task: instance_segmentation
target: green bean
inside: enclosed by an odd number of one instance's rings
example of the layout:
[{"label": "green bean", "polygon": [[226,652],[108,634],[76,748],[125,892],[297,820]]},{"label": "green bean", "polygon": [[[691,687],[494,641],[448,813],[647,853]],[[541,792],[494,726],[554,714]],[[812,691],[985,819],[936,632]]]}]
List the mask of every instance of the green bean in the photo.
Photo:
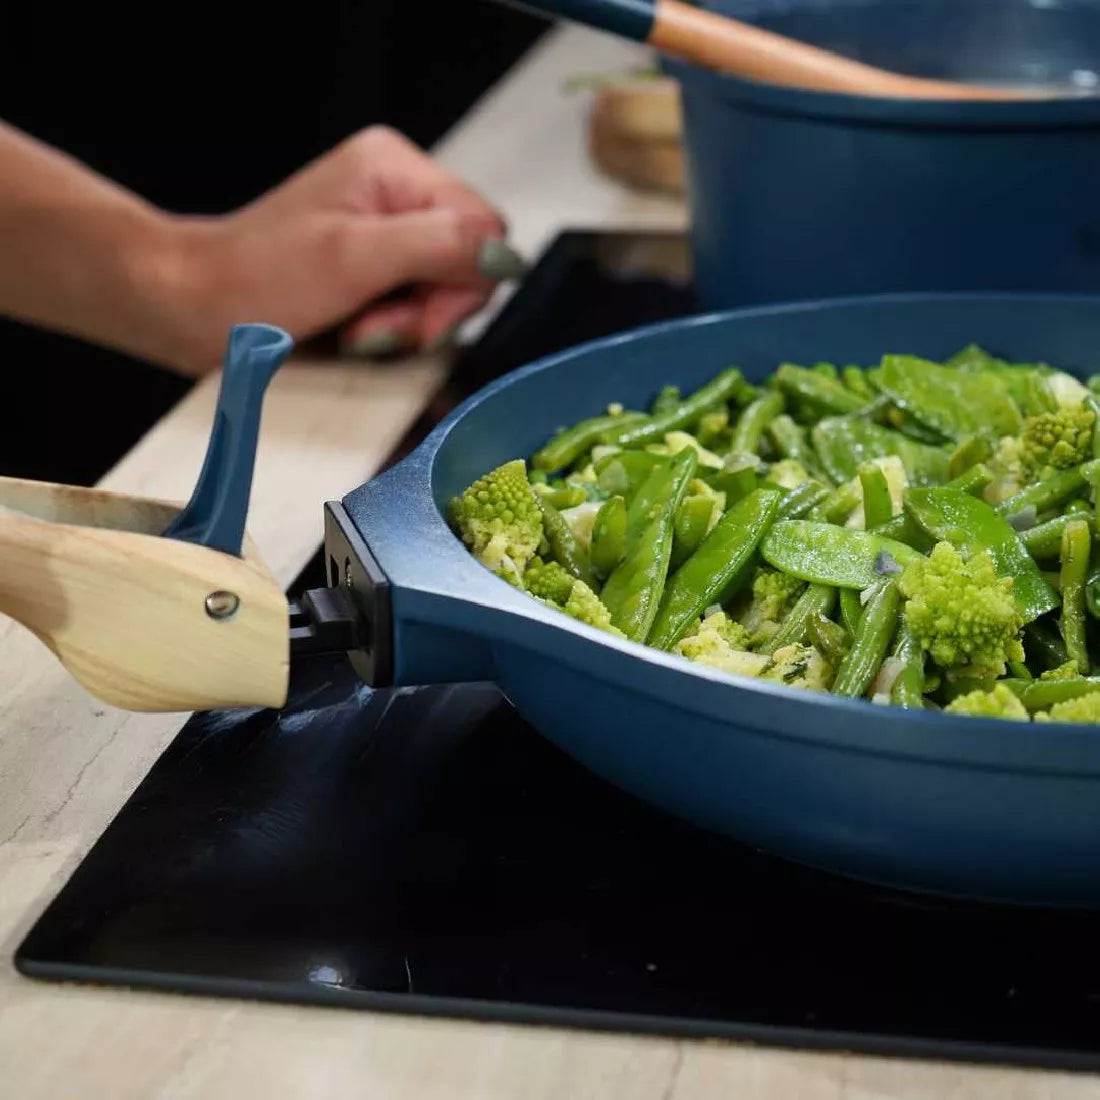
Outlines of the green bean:
[{"label": "green bean", "polygon": [[668,466],[669,459],[665,456],[643,451],[625,451],[602,457],[594,463],[598,483],[602,489],[610,495],[622,495],[629,500],[657,467]]},{"label": "green bean", "polygon": [[995,442],[990,433],[981,432],[964,438],[958,443],[948,458],[948,473],[951,478],[957,478],[975,466],[991,458],[995,450]]},{"label": "green bean", "polygon": [[983,463],[974,466],[947,483],[947,488],[955,489],[976,497],[982,497],[984,490],[993,481],[993,475],[989,467]]},{"label": "green bean", "polygon": [[1089,614],[1095,619],[1100,619],[1100,567],[1091,567],[1089,576],[1086,582],[1086,607]]},{"label": "green bean", "polygon": [[787,491],[779,507],[778,518],[787,519],[799,518],[805,515],[823,501],[829,494],[829,490],[817,480],[809,480],[794,488]]},{"label": "green bean", "polygon": [[1062,471],[1018,492],[996,506],[996,511],[1003,516],[1012,517],[1032,508],[1039,512],[1055,507],[1087,486],[1096,472],[1100,469],[1100,463],[1094,460]]},{"label": "green bean", "polygon": [[1092,504],[1081,498],[1076,498],[1069,501],[1065,506],[1064,514],[1068,516],[1076,514],[1087,513],[1090,519],[1093,511]]},{"label": "green bean", "polygon": [[923,530],[905,511],[886,522],[871,528],[872,533],[887,538],[901,542],[923,553],[931,549],[933,542]]},{"label": "green bean", "polygon": [[1060,629],[1069,658],[1077,663],[1078,671],[1087,676],[1090,670],[1085,628],[1085,587],[1091,550],[1091,535],[1087,521],[1075,517],[1064,528],[1062,540],[1061,563],[1061,585],[1062,605]]},{"label": "green bean", "polygon": [[572,529],[556,508],[543,497],[535,494],[542,514],[544,536],[549,546],[552,558],[565,568],[571,575],[593,587],[596,584],[586,550],[577,540]]},{"label": "green bean", "polygon": [[734,429],[730,449],[732,454],[755,454],[759,449],[763,434],[768,425],[784,408],[784,399],[782,393],[772,390],[763,394],[744,409]]},{"label": "green bean", "polygon": [[603,439],[610,430],[618,430],[647,419],[642,413],[623,413],[616,416],[605,416],[585,420],[557,434],[533,456],[531,462],[535,468],[550,472],[565,468],[581,455]]},{"label": "green bean", "polygon": [[611,574],[624,557],[626,549],[626,527],[627,511],[623,496],[612,496],[601,507],[594,520],[590,549],[590,561],[598,576],[605,578]]},{"label": "green bean", "polygon": [[774,376],[776,384],[792,400],[809,405],[823,413],[832,414],[852,413],[867,404],[865,398],[853,392],[834,379],[792,364],[784,364],[779,367]]},{"label": "green bean", "polygon": [[886,571],[895,569],[919,558],[920,554],[907,545],[887,539],[870,532],[801,520],[783,520],[775,523],[764,537],[760,549],[762,557],[776,569],[806,581],[862,590],[879,581]]},{"label": "green bean", "polygon": [[784,646],[802,642],[808,632],[810,620],[816,616],[826,616],[831,613],[836,601],[836,589],[830,585],[810,584],[803,592],[783,620],[778,631],[760,648],[761,652],[771,655]]},{"label": "green bean", "polygon": [[1100,691],[1100,678],[1092,677],[1078,677],[1062,679],[1034,679],[1030,680],[1006,678],[999,681],[1011,689],[1030,712],[1046,710],[1058,703]]},{"label": "green bean", "polygon": [[768,433],[782,456],[799,462],[808,473],[819,480],[825,479],[817,457],[804,429],[787,414],[782,414],[775,417],[768,426]]},{"label": "green bean", "polygon": [[[1019,533],[1020,539],[1030,555],[1038,561],[1056,557],[1060,551],[1063,532],[1067,524],[1076,516],[1073,512],[1044,522]],[[1091,518],[1078,513],[1076,518],[1083,518],[1091,524]]]},{"label": "green bean", "polygon": [[829,496],[809,512],[807,519],[829,523],[842,523],[860,504],[860,493],[856,486],[850,482],[845,482],[830,492]]},{"label": "green bean", "polygon": [[727,601],[747,579],[752,568],[758,543],[772,521],[782,493],[778,489],[760,488],[728,510],[692,556],[676,571],[667,584],[648,637],[648,645],[669,650],[686,632],[708,606]]},{"label": "green bean", "polygon": [[681,401],[681,392],[678,386],[669,385],[662,388],[654,400],[650,410],[650,415],[655,417],[665,415],[678,407]]},{"label": "green bean", "polygon": [[863,609],[858,591],[854,589],[840,588],[839,593],[840,616],[844,628],[850,636],[854,636],[862,616]]},{"label": "green bean", "polygon": [[728,368],[669,411],[625,426],[619,431],[606,431],[602,439],[604,443],[633,448],[663,441],[665,435],[671,431],[690,428],[704,415],[730,400],[745,382],[741,372],[735,368]]},{"label": "green bean", "polygon": [[819,362],[812,365],[810,370],[817,374],[830,379],[835,380],[839,380],[839,372],[834,364],[827,362]]},{"label": "green bean", "polygon": [[832,689],[834,694],[851,697],[863,696],[881,666],[898,623],[900,596],[895,582],[892,578],[882,582],[877,586],[865,607],[851,645],[837,672]]},{"label": "green bean", "polygon": [[713,489],[725,493],[727,509],[734,503],[748,495],[758,487],[759,481],[755,466],[744,465],[733,469],[725,468],[719,471],[709,470],[702,470],[699,476]]},{"label": "green bean", "polygon": [[579,486],[567,484],[559,488],[549,488],[537,491],[538,496],[559,511],[574,507],[584,502],[587,498],[585,491]]},{"label": "green bean", "polygon": [[857,473],[862,488],[863,506],[865,520],[864,527],[869,529],[889,521],[893,514],[893,503],[888,483],[882,467],[874,462],[865,462],[860,464]]},{"label": "green bean", "polygon": [[528,480],[532,486],[541,485],[546,485],[549,479],[547,474],[544,470],[534,469],[530,469],[528,476]]},{"label": "green bean", "polygon": [[675,570],[692,555],[702,542],[708,532],[714,511],[715,503],[711,497],[699,495],[688,495],[682,502],[674,520],[674,534],[672,552],[669,569]]},{"label": "green bean", "polygon": [[1006,661],[1008,670],[1013,677],[1024,680],[1030,680],[1034,679],[1025,662],[1017,660]]},{"label": "green bean", "polygon": [[894,681],[891,691],[891,702],[908,709],[922,709],[925,704],[923,695],[924,683],[924,653],[919,641],[908,627],[903,622],[898,631],[898,640],[894,654],[903,666]]},{"label": "green bean", "polygon": [[844,367],[842,371],[842,380],[845,386],[853,393],[865,401],[870,401],[874,396],[874,392],[861,368],[857,366],[850,365]]},{"label": "green bean", "polygon": [[811,642],[834,668],[839,666],[850,644],[850,636],[846,630],[825,615],[819,613],[810,617],[807,626],[807,634]]},{"label": "green bean", "polygon": [[695,453],[687,449],[675,457],[668,466],[664,495],[652,494],[653,502],[648,512],[648,521],[638,536],[628,543],[625,556],[608,578],[600,594],[602,601],[609,611],[612,624],[632,641],[644,643],[652,625],[664,592],[672,546],[674,517],[695,469]]},{"label": "green bean", "polygon": [[1061,637],[1045,623],[1033,622],[1026,625],[1024,629],[1025,648],[1029,656],[1029,661],[1036,661],[1045,669],[1058,668],[1069,660],[1068,654]]}]

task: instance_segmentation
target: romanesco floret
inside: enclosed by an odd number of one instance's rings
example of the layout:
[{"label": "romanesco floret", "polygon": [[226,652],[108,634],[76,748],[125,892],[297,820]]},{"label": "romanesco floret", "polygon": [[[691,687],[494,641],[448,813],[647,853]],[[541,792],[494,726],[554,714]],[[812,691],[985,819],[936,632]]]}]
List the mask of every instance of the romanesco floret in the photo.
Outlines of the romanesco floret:
[{"label": "romanesco floret", "polygon": [[528,561],[535,555],[542,537],[542,516],[533,490],[527,480],[524,460],[514,460],[503,465],[480,478],[451,502],[449,512],[452,525],[477,559],[488,568],[518,584]]},{"label": "romanesco floret", "polygon": [[823,691],[828,690],[832,680],[834,669],[824,656],[812,645],[791,644],[780,648],[775,652],[770,663],[761,674],[762,679],[770,680],[805,689]]},{"label": "romanesco floret", "polygon": [[997,684],[989,691],[979,689],[958,697],[948,704],[945,709],[947,713],[977,717],[996,718],[1017,721],[1029,721],[1029,716],[1027,710],[1017,696],[1005,684]]},{"label": "romanesco floret", "polygon": [[760,645],[775,634],[781,622],[794,603],[804,586],[804,582],[790,575],[770,569],[760,568],[753,579],[751,601],[741,621],[749,633],[753,645]]},{"label": "romanesco floret", "polygon": [[543,602],[588,625],[616,634],[622,634],[611,623],[610,613],[594,591],[582,581],[576,578],[557,562],[544,562],[536,557],[528,566],[523,576],[523,587],[531,595]]},{"label": "romanesco floret", "polygon": [[674,652],[692,661],[725,671],[755,677],[770,663],[768,657],[747,652],[749,634],[742,625],[731,619],[723,611],[715,611],[705,617],[674,646]]},{"label": "romanesco floret", "polygon": [[899,578],[899,588],[906,601],[904,609],[905,622],[935,663],[946,668],[967,666],[1003,675],[1008,660],[1024,660],[1024,655],[1019,633],[1023,624],[1013,597],[1011,578],[998,578],[989,553],[983,551],[966,561],[952,543],[940,542],[934,547],[930,556],[916,560],[907,566]]},{"label": "romanesco floret", "polygon": [[1039,680],[1059,680],[1074,679],[1079,676],[1079,671],[1077,661],[1072,659],[1055,668],[1044,671],[1039,676]]},{"label": "romanesco floret", "polygon": [[1055,471],[1076,465],[1090,458],[1095,415],[1091,409],[1081,405],[1076,407],[1062,408],[1055,412],[1047,412],[1026,418],[1020,438],[1020,458],[1023,475],[1030,480],[1042,479]]},{"label": "romanesco floret", "polygon": [[1100,724],[1100,693],[1092,692],[1054,704],[1048,712],[1038,712],[1034,717],[1037,722],[1055,722],[1093,724]]}]

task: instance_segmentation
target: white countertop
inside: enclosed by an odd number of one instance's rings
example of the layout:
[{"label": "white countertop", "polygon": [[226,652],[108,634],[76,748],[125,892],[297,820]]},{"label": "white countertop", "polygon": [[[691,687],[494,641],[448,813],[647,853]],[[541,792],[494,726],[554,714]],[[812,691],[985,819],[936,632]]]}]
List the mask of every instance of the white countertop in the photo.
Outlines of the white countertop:
[{"label": "white countertop", "polygon": [[[776,1100],[886,1100],[892,1098],[1055,1100],[1100,1096],[1100,1078],[772,1049],[720,1042],[694,1042],[187,997],[34,982],[16,975],[10,959],[20,940],[180,727],[181,716],[124,714],[90,699],[34,638],[8,620],[0,620],[0,1097],[16,1100],[208,1100],[270,1097],[393,1100],[576,1100],[611,1097],[669,1100],[762,1096]],[[532,256],[564,226],[679,228],[686,220],[679,202],[632,194],[593,173],[584,154],[584,95],[565,96],[562,82],[573,74],[631,67],[639,51],[580,29],[566,29],[543,41],[435,152],[506,211],[517,246]],[[267,398],[248,528],[280,581],[290,582],[321,540],[322,505],[368,477],[411,423],[445,370],[440,359],[426,358],[392,367],[295,362],[282,369]],[[210,377],[156,427],[103,482],[105,488],[183,500],[192,488],[205,448],[218,382]]]}]

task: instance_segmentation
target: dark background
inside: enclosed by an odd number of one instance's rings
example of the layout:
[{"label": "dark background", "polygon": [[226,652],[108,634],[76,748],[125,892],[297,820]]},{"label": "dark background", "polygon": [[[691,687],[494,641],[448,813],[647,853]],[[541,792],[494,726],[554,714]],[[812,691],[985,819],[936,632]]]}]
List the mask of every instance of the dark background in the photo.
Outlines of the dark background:
[{"label": "dark background", "polygon": [[[0,13],[0,118],[72,154],[164,208],[183,213],[226,212],[258,195],[346,136],[371,123],[389,123],[426,148],[443,136],[469,108],[547,29],[545,21],[487,0],[315,0],[292,6],[192,3],[183,6],[27,5]],[[116,354],[0,319],[0,367],[7,413],[0,435],[0,473],[83,484],[97,481],[187,389],[189,382]]]}]

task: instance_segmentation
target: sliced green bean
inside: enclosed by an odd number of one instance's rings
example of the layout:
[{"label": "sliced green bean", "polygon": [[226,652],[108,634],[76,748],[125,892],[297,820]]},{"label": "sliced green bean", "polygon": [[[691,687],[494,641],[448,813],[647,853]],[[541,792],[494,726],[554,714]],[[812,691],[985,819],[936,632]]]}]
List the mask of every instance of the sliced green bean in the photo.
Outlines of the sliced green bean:
[{"label": "sliced green bean", "polygon": [[829,489],[816,480],[810,480],[792,489],[787,491],[779,507],[778,518],[787,519],[801,518],[824,501],[829,495]]},{"label": "sliced green bean", "polygon": [[860,492],[852,482],[845,482],[835,489],[808,513],[807,518],[817,521],[835,524],[843,523],[852,512],[860,505]]},{"label": "sliced green bean", "polygon": [[594,445],[600,442],[607,433],[619,430],[625,430],[628,426],[649,419],[639,413],[623,413],[616,416],[604,416],[585,420],[557,434],[532,457],[532,465],[537,469],[552,472],[565,468]]},{"label": "sliced green bean", "polygon": [[602,578],[609,576],[623,559],[626,551],[626,528],[627,510],[623,496],[613,496],[602,505],[594,521],[590,550],[590,561],[595,572]]},{"label": "sliced green bean", "polygon": [[779,367],[774,376],[776,384],[793,401],[806,404],[817,410],[819,414],[841,414],[854,412],[866,404],[866,398],[853,392],[838,381],[825,375],[791,364],[784,364]]},{"label": "sliced green bean", "polygon": [[573,530],[557,509],[544,498],[535,494],[542,514],[544,536],[549,546],[551,557],[566,569],[571,575],[592,587],[596,583],[587,552],[574,535]]},{"label": "sliced green bean", "polygon": [[681,404],[681,392],[678,386],[669,385],[662,388],[654,400],[650,410],[650,415],[655,417],[665,415],[676,409]]},{"label": "sliced green bean", "polygon": [[879,583],[865,607],[852,643],[837,672],[832,689],[834,694],[851,697],[863,696],[880,669],[898,624],[900,598],[896,583],[892,578]]},{"label": "sliced green bean", "polygon": [[807,624],[807,635],[810,641],[834,668],[838,667],[850,645],[850,634],[841,626],[825,615],[819,613],[811,617]]},{"label": "sliced green bean", "polygon": [[1033,622],[1024,627],[1025,648],[1029,661],[1035,661],[1045,669],[1057,668],[1066,663],[1069,659],[1064,643],[1061,637],[1045,623]]},{"label": "sliced green bean", "polygon": [[768,563],[780,571],[810,582],[862,590],[922,555],[905,544],[884,538],[871,532],[802,520],[784,520],[773,524],[761,543],[761,554]]},{"label": "sliced green bean", "polygon": [[858,590],[845,588],[839,590],[839,602],[841,622],[849,635],[854,636],[862,616],[863,608]]},{"label": "sliced green bean", "polygon": [[1062,471],[1011,496],[996,506],[997,512],[1006,517],[1012,517],[1033,508],[1038,512],[1043,512],[1060,504],[1090,484],[1091,479],[1100,468],[1100,463],[1094,460]]},{"label": "sliced green bean", "polygon": [[1030,712],[1047,710],[1055,704],[1089,694],[1100,692],[1100,677],[1077,677],[1064,679],[1031,679],[1006,678],[999,681],[1011,689]]},{"label": "sliced green bean", "polygon": [[682,637],[708,606],[728,600],[747,579],[754,561],[758,544],[772,521],[781,496],[781,491],[762,487],[729,509],[692,556],[676,571],[667,584],[648,637],[648,645],[667,650]]},{"label": "sliced green bean", "polygon": [[990,432],[983,432],[963,438],[955,447],[948,459],[948,473],[951,478],[957,478],[979,464],[987,461],[994,454],[996,443]]},{"label": "sliced green bean", "polygon": [[754,454],[758,452],[763,434],[771,421],[782,412],[785,404],[783,394],[775,390],[771,390],[764,393],[744,409],[735,426],[730,446],[731,454]]},{"label": "sliced green bean", "polygon": [[639,447],[652,443],[662,442],[666,434],[671,431],[690,428],[704,415],[730,400],[744,384],[743,374],[737,368],[728,368],[669,411],[625,426],[620,430],[605,431],[602,442],[623,447]]},{"label": "sliced green bean", "polygon": [[1041,561],[1057,557],[1060,551],[1063,533],[1067,524],[1076,516],[1084,519],[1091,524],[1091,518],[1080,513],[1067,513],[1018,533],[1021,541],[1034,560]]},{"label": "sliced green bean", "polygon": [[787,414],[780,414],[773,419],[768,426],[768,433],[782,456],[799,462],[807,472],[819,480],[824,479],[825,475],[804,428],[799,425]]},{"label": "sliced green bean", "polygon": [[760,648],[761,652],[771,655],[784,646],[802,642],[806,636],[810,622],[815,616],[826,616],[831,613],[836,601],[836,590],[832,585],[810,584],[803,592],[783,620],[778,631]]},{"label": "sliced green bean", "polygon": [[894,654],[895,658],[902,662],[902,667],[894,681],[891,691],[891,702],[908,709],[922,709],[925,704],[923,693],[924,687],[924,651],[919,641],[908,627],[902,622],[898,630],[898,640]]},{"label": "sliced green bean", "polygon": [[893,517],[893,503],[885,473],[881,466],[874,462],[863,462],[858,469],[858,476],[862,490],[864,517],[864,525],[868,530],[887,522]]},{"label": "sliced green bean", "polygon": [[1088,521],[1075,517],[1068,522],[1063,531],[1061,555],[1061,586],[1062,608],[1059,626],[1069,659],[1075,661],[1081,675],[1088,675],[1090,666],[1085,627],[1085,584],[1087,579],[1091,549],[1091,536]]}]

